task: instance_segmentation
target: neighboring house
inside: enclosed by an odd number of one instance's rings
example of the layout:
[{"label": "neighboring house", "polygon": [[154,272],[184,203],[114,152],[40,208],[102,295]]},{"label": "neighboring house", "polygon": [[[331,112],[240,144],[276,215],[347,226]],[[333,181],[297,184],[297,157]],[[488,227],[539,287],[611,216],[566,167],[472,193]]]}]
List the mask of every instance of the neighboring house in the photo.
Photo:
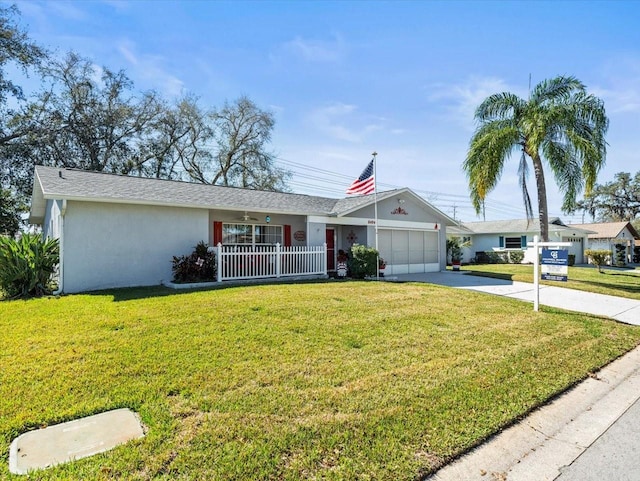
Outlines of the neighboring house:
[{"label": "neighboring house", "polygon": [[[156,285],[172,280],[171,257],[190,253],[199,241],[222,246],[229,251],[256,252],[255,259],[260,257],[258,253],[277,244],[293,251],[287,262],[290,274],[295,273],[294,250],[314,245],[323,249],[323,272],[335,270],[337,253],[340,249],[349,250],[353,244],[376,246],[375,203],[373,195],[336,199],[297,194],[270,192],[37,166],[35,170],[30,219],[31,224],[42,225],[44,236],[59,238],[61,247],[60,286],[65,293],[129,286]],[[379,250],[387,265],[386,274],[439,271],[445,268],[446,227],[456,223],[409,189],[405,188],[377,194]],[[255,270],[243,278],[267,276]],[[298,269],[304,274],[303,261]],[[273,255],[266,260],[273,263]]]},{"label": "neighboring house", "polygon": [[571,227],[593,231],[588,236],[586,249],[605,250],[612,252],[612,259],[616,244],[622,244],[626,245],[627,262],[633,262],[634,246],[640,246],[640,236],[631,223],[623,221],[623,222],[598,223],[580,224],[571,225]]},{"label": "neighboring house", "polygon": [[[533,237],[540,234],[539,220],[518,219],[520,220],[510,220],[471,222],[462,223],[458,227],[447,227],[447,235],[460,237],[464,243],[463,252],[463,262],[468,262],[482,256],[485,252],[506,252],[520,250],[525,252],[524,263],[533,262],[534,258],[533,248],[528,248],[528,244],[533,242]],[[575,255],[575,263],[584,263],[584,244],[589,231],[570,225],[566,225],[558,218],[551,218],[549,224],[549,241],[570,242],[569,253]]]}]

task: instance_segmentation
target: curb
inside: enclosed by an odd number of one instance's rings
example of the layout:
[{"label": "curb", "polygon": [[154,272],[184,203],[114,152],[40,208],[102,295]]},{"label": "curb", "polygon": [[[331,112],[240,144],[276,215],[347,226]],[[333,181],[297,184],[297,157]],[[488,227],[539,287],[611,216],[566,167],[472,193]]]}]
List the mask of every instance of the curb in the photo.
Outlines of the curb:
[{"label": "curb", "polygon": [[425,481],[554,481],[561,473],[561,469],[571,464],[640,398],[640,345],[602,369],[594,376],[573,387],[548,404],[535,411],[525,419],[496,435],[485,443],[428,477]]}]

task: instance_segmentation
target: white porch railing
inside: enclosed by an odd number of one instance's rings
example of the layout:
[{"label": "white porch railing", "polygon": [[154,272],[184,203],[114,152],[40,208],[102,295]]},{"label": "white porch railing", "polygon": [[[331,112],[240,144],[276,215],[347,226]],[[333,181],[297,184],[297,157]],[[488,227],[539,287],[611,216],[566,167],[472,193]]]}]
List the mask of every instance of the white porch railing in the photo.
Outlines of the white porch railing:
[{"label": "white porch railing", "polygon": [[225,246],[219,243],[216,248],[217,281],[253,279],[291,276],[327,274],[326,251],[326,243],[321,246],[282,246],[278,244],[267,246]]}]

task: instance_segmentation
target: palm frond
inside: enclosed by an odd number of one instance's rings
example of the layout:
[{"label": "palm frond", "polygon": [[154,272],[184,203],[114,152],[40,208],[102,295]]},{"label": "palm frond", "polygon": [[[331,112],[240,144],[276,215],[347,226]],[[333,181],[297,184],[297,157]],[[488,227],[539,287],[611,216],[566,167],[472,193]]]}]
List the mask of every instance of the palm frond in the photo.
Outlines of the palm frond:
[{"label": "palm frond", "polygon": [[495,121],[481,126],[472,137],[468,154],[463,164],[463,169],[466,173],[469,184],[471,200],[477,213],[481,212],[482,202],[488,193],[495,188],[503,170],[504,164],[515,148],[519,147],[521,141],[518,129],[502,121]]},{"label": "palm frond", "polygon": [[[585,85],[573,76],[560,76],[539,83],[531,93],[529,100],[525,101],[512,93],[501,93],[490,96],[476,110],[475,116],[478,126],[472,138],[467,156],[463,165],[469,184],[471,198],[476,211],[480,211],[484,198],[495,186],[500,178],[505,161],[516,148],[522,148],[523,154],[520,160],[519,178],[528,217],[534,215],[526,183],[528,165],[526,159],[543,160],[549,165],[564,196],[563,208],[568,209],[575,205],[576,196],[584,189],[587,195],[595,184],[597,176],[605,161],[607,144],[605,138],[609,123],[602,101],[594,96],[587,94]],[[546,217],[546,199],[539,199],[539,209]],[[539,179],[538,191],[544,193],[544,186]]]},{"label": "palm frond", "polygon": [[545,157],[552,171],[558,186],[563,194],[563,202],[562,211],[569,212],[574,209],[577,196],[582,190],[584,186],[584,180],[581,174],[581,157],[579,152],[575,150],[572,142],[548,142],[544,144],[543,151]]},{"label": "palm frond", "polygon": [[529,172],[527,158],[523,149],[518,169],[519,183],[521,188],[526,214],[527,219],[529,220],[533,218],[533,212],[531,200],[528,190],[527,184],[528,172]]},{"label": "palm frond", "polygon": [[584,91],[586,87],[576,78],[572,76],[559,76],[552,79],[543,80],[535,86],[531,94],[530,102],[539,104],[555,102],[567,97],[576,92]]},{"label": "palm frond", "polygon": [[549,111],[550,123],[554,126],[549,131],[547,141],[558,143],[563,143],[567,145],[566,150],[569,151],[569,145],[572,158],[578,162],[581,168],[577,175],[582,177],[587,193],[595,184],[598,173],[605,164],[607,145],[605,138],[609,123],[605,112],[603,103],[597,98],[579,92],[569,100],[566,104],[556,105]]},{"label": "palm frond", "polygon": [[526,104],[524,100],[514,94],[507,92],[502,93],[494,94],[485,99],[476,110],[475,115],[475,119],[480,122],[488,122],[501,119],[518,118],[519,112],[523,110]]}]

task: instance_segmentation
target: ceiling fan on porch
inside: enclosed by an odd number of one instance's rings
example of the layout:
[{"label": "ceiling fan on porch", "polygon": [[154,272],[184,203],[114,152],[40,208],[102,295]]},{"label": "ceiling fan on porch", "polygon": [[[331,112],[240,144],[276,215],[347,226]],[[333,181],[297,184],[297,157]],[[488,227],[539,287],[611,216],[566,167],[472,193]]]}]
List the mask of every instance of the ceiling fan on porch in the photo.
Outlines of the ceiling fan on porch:
[{"label": "ceiling fan on porch", "polygon": [[236,219],[241,220],[245,222],[252,221],[256,221],[259,219],[250,216],[248,212],[246,211],[245,211],[243,216],[242,216]]}]

